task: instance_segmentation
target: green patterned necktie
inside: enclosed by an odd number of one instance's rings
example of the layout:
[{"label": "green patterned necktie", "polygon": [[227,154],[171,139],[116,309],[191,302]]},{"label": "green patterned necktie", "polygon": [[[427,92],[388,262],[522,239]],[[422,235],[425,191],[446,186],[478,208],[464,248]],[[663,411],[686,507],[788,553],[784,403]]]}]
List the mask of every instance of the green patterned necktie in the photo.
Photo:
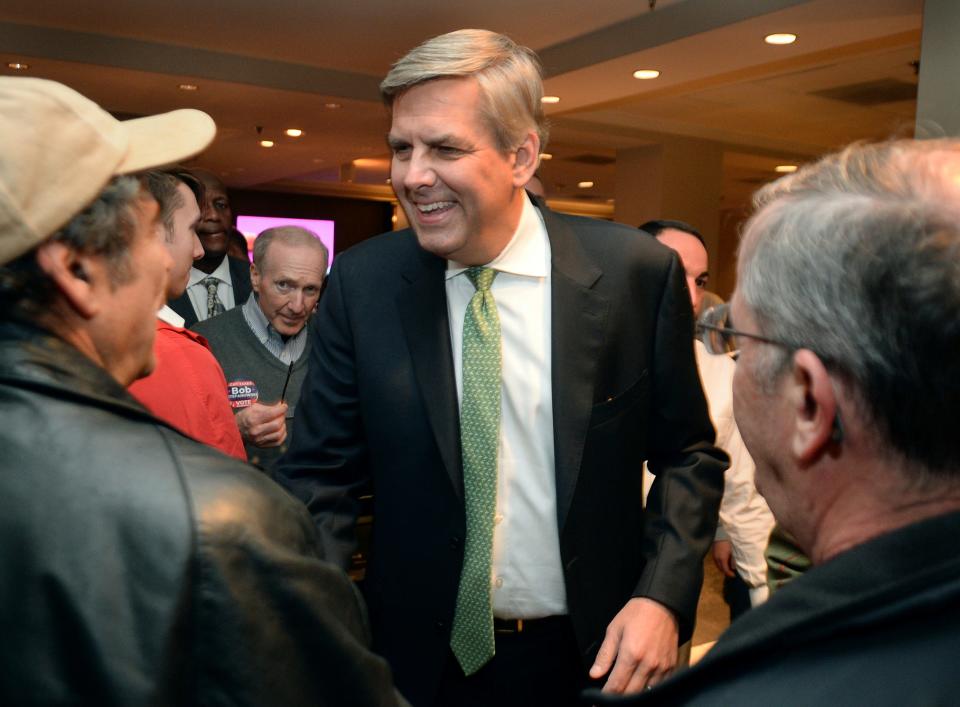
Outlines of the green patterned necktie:
[{"label": "green patterned necktie", "polygon": [[462,378],[463,383],[460,420],[466,518],[466,542],[450,645],[466,676],[473,674],[492,658],[495,652],[491,592],[491,562],[496,501],[499,434],[501,406],[501,333],[496,304],[490,289],[497,272],[488,268],[472,267],[465,272],[477,289],[467,306],[463,329]]}]

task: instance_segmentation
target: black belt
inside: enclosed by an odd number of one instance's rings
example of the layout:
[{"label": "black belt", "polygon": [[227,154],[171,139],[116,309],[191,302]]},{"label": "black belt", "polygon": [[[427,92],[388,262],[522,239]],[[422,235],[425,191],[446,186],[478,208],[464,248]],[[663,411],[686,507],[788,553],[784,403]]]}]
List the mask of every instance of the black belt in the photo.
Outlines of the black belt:
[{"label": "black belt", "polygon": [[551,629],[558,627],[569,621],[569,617],[565,615],[558,615],[534,619],[509,619],[493,618],[493,624],[494,632],[499,634],[526,633]]}]

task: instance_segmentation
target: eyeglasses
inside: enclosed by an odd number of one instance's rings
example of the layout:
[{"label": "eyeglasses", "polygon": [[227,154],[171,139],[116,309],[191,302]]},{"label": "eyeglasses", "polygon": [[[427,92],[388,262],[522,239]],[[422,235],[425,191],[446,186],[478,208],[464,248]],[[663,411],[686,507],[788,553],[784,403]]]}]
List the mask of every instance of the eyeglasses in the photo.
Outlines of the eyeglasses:
[{"label": "eyeglasses", "polygon": [[[719,355],[731,355],[736,357],[740,349],[739,337],[748,338],[783,347],[790,351],[795,351],[800,348],[806,348],[777,339],[743,331],[727,326],[730,321],[729,303],[724,303],[710,308],[703,313],[697,323],[697,332],[706,349],[710,354]],[[843,441],[844,431],[838,408],[834,416],[831,440],[838,444]]]},{"label": "eyeglasses", "polygon": [[740,349],[739,337],[748,338],[783,347],[791,351],[796,350],[797,346],[781,340],[743,331],[727,326],[730,321],[729,303],[724,303],[710,308],[703,313],[697,323],[698,334],[709,353],[716,355],[736,354]]}]

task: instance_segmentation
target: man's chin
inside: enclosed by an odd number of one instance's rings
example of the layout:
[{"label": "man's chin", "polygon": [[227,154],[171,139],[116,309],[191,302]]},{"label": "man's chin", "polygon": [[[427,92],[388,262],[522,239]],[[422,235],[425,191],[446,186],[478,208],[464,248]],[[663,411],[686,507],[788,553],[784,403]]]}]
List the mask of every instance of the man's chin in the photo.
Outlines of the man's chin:
[{"label": "man's chin", "polygon": [[207,234],[198,233],[198,237],[203,248],[204,252],[207,257],[214,256],[221,256],[227,253],[228,240],[225,232],[215,232]]}]

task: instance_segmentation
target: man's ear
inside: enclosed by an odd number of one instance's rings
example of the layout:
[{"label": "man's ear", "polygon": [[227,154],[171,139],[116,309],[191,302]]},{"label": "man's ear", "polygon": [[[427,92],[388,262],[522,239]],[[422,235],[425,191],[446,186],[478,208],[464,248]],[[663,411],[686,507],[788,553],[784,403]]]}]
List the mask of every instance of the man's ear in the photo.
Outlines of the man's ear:
[{"label": "man's ear", "polygon": [[513,167],[513,182],[515,187],[522,187],[533,177],[539,164],[540,139],[536,132],[530,131],[526,135],[523,141],[515,152],[515,159]]},{"label": "man's ear", "polygon": [[823,363],[815,353],[806,349],[800,349],[793,355],[792,372],[788,393],[790,403],[794,413],[794,422],[790,449],[800,465],[809,465],[827,452],[830,445],[838,442],[834,432],[838,406],[835,392],[830,376]]},{"label": "man's ear", "polygon": [[255,263],[251,261],[250,268],[250,276],[252,288],[255,293],[259,295],[260,291],[260,274],[258,269]]},{"label": "man's ear", "polygon": [[37,251],[37,264],[52,280],[69,305],[83,318],[91,319],[99,312],[100,308],[94,280],[106,276],[100,263],[96,262],[94,256],[85,255],[62,243],[54,241],[42,244]]}]

